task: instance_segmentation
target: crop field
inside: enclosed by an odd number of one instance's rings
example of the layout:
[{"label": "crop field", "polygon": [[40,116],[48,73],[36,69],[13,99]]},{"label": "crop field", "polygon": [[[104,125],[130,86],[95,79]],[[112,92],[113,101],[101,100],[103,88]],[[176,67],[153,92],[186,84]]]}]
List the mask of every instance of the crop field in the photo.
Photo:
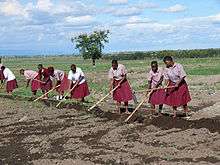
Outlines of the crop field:
[{"label": "crop field", "polygon": [[[159,164],[163,165],[190,164],[220,164],[220,158],[220,58],[192,58],[176,59],[176,62],[183,64],[188,76],[187,81],[189,85],[192,100],[189,105],[192,112],[190,119],[180,118],[174,119],[167,114],[172,113],[171,108],[165,106],[166,115],[156,117],[150,115],[149,109],[149,105],[145,104],[137,113],[137,119],[129,123],[123,122],[127,114],[114,114],[115,108],[111,96],[99,106],[99,110],[95,109],[96,113],[88,113],[86,109],[108,93],[108,71],[111,66],[111,60],[98,60],[96,67],[93,67],[91,60],[84,60],[79,57],[48,57],[42,58],[34,57],[32,58],[6,58],[2,61],[4,65],[12,70],[15,74],[18,82],[19,88],[15,90],[12,97],[6,96],[5,89],[0,89],[0,164],[32,164],[36,165],[47,164],[72,165],[97,164],[128,165]],[[56,69],[64,70],[67,74],[71,64],[75,64],[82,69],[86,76],[90,89],[91,95],[86,98],[86,103],[81,104],[74,101],[68,100],[67,103],[73,102],[75,106],[64,106],[59,109],[45,101],[34,102],[26,99],[32,96],[30,89],[25,87],[26,83],[24,77],[19,75],[20,68],[35,70],[41,62],[45,67],[52,66]],[[147,84],[147,73],[150,68],[150,62],[156,59],[147,59],[143,60],[128,60],[118,61],[127,67],[128,73],[127,77],[132,87],[135,92],[139,102],[143,99],[143,93],[139,92],[146,88]],[[162,60],[158,59],[160,67],[164,67]],[[135,108],[135,104],[131,102],[128,107]],[[56,95],[56,91],[50,94],[50,98]],[[40,90],[37,95],[41,96]]]}]

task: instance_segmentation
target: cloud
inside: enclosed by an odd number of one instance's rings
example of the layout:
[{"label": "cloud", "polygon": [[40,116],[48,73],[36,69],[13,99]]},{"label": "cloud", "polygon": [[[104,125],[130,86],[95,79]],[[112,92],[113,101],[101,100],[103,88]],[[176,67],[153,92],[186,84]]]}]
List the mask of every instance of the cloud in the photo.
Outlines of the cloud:
[{"label": "cloud", "polygon": [[109,4],[113,5],[117,5],[126,4],[128,3],[128,0],[109,0]]},{"label": "cloud", "polygon": [[113,23],[112,26],[123,26],[132,25],[143,24],[147,24],[152,22],[153,21],[148,18],[144,17],[144,18],[136,16],[132,16],[127,19],[125,20],[118,20]]},{"label": "cloud", "polygon": [[53,6],[53,3],[49,0],[38,0],[36,6],[37,9],[41,11],[50,12]]},{"label": "cloud", "polygon": [[176,4],[176,5],[163,9],[160,10],[163,12],[174,13],[181,12],[185,11],[187,9],[186,6],[184,6],[180,4]]},{"label": "cloud", "polygon": [[85,15],[87,16],[81,16],[77,17],[73,16],[69,16],[65,18],[65,26],[86,26],[94,24],[95,22],[94,18],[90,15]]},{"label": "cloud", "polygon": [[20,1],[14,0],[7,0],[3,2],[0,2],[0,13],[1,13],[6,16],[22,16],[26,17],[28,16],[28,12],[26,10],[19,2]]}]

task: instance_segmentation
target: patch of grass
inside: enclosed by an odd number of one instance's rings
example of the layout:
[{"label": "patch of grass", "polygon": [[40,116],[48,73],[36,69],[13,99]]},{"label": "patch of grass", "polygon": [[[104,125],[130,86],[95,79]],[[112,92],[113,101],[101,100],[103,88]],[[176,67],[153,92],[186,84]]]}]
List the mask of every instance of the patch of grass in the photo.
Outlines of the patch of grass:
[{"label": "patch of grass", "polygon": [[[27,69],[37,70],[37,66],[40,62],[46,67],[53,66],[57,69],[64,70],[67,74],[70,69],[70,65],[73,63],[82,68],[85,74],[91,91],[96,94],[96,97],[105,95],[108,91],[108,85],[109,81],[107,77],[108,75],[108,71],[111,66],[111,60],[97,60],[96,68],[92,66],[91,60],[84,60],[80,57],[73,57],[53,57],[39,58],[35,57],[31,58],[11,58],[3,59],[3,63],[15,73],[17,80],[19,84],[19,88],[14,92],[14,95],[18,95],[31,96],[32,94],[30,88],[25,88],[26,85],[24,77],[19,74],[19,70],[22,68]],[[134,90],[141,90],[146,88],[147,81],[146,76],[142,76],[150,70],[150,64],[152,60],[157,60],[160,67],[165,67],[162,60],[154,59],[147,59],[143,60],[130,60],[118,61],[125,65],[129,72],[128,77],[132,86]],[[193,58],[188,59],[186,58],[182,58],[175,62],[181,63],[184,67],[186,71],[189,76],[200,75],[215,75],[220,74],[220,58]],[[100,98],[93,98],[95,96],[91,95],[87,98],[90,102]],[[57,95],[56,91],[50,94],[50,97]],[[42,93],[39,91],[37,95],[40,96]],[[4,90],[1,90],[0,92],[4,94]]]}]

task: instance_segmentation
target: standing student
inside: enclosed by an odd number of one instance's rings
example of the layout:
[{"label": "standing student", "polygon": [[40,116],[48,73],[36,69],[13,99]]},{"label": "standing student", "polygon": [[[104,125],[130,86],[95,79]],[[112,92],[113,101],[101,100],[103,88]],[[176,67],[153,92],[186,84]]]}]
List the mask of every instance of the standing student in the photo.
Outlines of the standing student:
[{"label": "standing student", "polygon": [[26,87],[27,89],[31,81],[31,90],[33,95],[36,95],[38,89],[41,89],[41,83],[39,79],[40,79],[39,74],[38,72],[31,70],[27,70],[21,69],[20,72],[21,75],[25,75],[23,76],[25,77],[27,81]]},{"label": "standing student", "polygon": [[[52,79],[51,81],[49,71],[46,67],[45,69],[42,64],[39,64],[38,66],[38,70],[40,81],[43,81],[43,83],[41,83],[41,88],[43,93],[45,93],[52,89]],[[44,99],[48,99],[48,94],[43,98]]]},{"label": "standing student", "polygon": [[[63,99],[64,92],[68,90],[69,88],[69,83],[67,74],[63,71],[55,69],[55,71],[53,67],[48,67],[49,73],[51,77],[51,78],[56,80],[56,85],[55,87],[57,87],[56,89],[56,91],[60,94],[57,96],[57,100],[59,100]],[[59,86],[60,87],[58,87],[56,86]]]},{"label": "standing student", "polygon": [[6,89],[7,93],[11,94],[12,93],[14,89],[18,88],[18,87],[15,75],[13,73],[10,69],[5,67],[6,66],[2,66],[1,69],[3,72],[4,78],[6,82]]},{"label": "standing student", "polygon": [[132,91],[128,81],[127,78],[127,71],[124,65],[120,64],[119,65],[117,60],[112,60],[112,67],[110,68],[108,76],[109,76],[110,82],[110,91],[117,86],[119,86],[113,93],[113,100],[116,101],[116,104],[118,112],[120,113],[120,108],[121,102],[124,102],[125,110],[126,108],[126,113],[129,113],[128,108],[128,102],[132,100],[133,99],[132,95]]},{"label": "standing student", "polygon": [[87,82],[86,81],[85,76],[82,70],[81,69],[81,68],[75,66],[77,65],[73,64],[71,66],[71,70],[70,70],[68,75],[69,85],[69,90],[71,90],[75,85],[75,87],[71,92],[71,98],[74,99],[78,100],[83,102],[85,97],[89,95],[90,94]]},{"label": "standing student", "polygon": [[173,107],[174,115],[175,118],[176,116],[177,107],[183,106],[183,108],[186,114],[189,110],[187,105],[191,100],[190,94],[188,88],[188,86],[185,80],[186,76],[186,73],[182,65],[178,63],[175,63],[172,57],[170,56],[166,56],[163,60],[166,66],[164,74],[164,78],[166,82],[167,86],[174,86],[175,88],[168,89],[167,92],[165,100],[165,104],[166,104]]},{"label": "standing student", "polygon": [[[157,61],[152,61],[151,64],[151,69],[149,73],[148,80],[148,89],[158,88],[158,87],[162,86],[163,78],[163,72],[162,68],[158,68],[158,64]],[[161,113],[163,106],[165,98],[165,90],[163,89],[158,89],[160,90],[156,90],[152,91],[152,94],[150,95],[149,102],[151,104],[152,112],[156,114],[156,106],[154,105],[159,105],[159,114]]]},{"label": "standing student", "polygon": [[3,66],[1,57],[0,59],[0,79],[1,87],[2,87],[4,79],[5,79],[4,76],[3,72],[1,68]]}]

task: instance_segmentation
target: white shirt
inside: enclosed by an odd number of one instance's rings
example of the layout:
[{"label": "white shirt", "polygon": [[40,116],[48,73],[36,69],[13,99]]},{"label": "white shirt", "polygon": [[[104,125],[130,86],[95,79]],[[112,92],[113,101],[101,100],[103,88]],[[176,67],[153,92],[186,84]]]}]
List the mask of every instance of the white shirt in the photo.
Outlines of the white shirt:
[{"label": "white shirt", "polygon": [[65,75],[64,71],[58,70],[54,70],[54,76],[51,76],[52,79],[56,79],[58,81],[62,81],[64,77],[64,73]]},{"label": "white shirt", "polygon": [[10,81],[17,79],[16,78],[12,71],[8,68],[5,68],[3,72],[5,78],[7,82]]},{"label": "white shirt", "polygon": [[165,80],[169,80],[175,83],[179,81],[183,78],[186,77],[186,72],[184,70],[183,66],[181,64],[177,63],[176,63],[171,67],[169,68],[165,68],[164,76]]},{"label": "white shirt", "polygon": [[108,75],[109,79],[113,79],[114,78],[116,80],[120,80],[124,77],[123,76],[127,74],[127,71],[124,65],[120,64],[118,64],[118,66],[116,70],[112,69],[114,68],[112,66],[110,70],[109,69],[109,74]]},{"label": "white shirt", "polygon": [[69,71],[68,78],[70,80],[74,82],[72,83],[76,83],[76,81],[78,81],[80,77],[84,77],[79,83],[79,85],[85,82],[86,81],[84,76],[85,76],[81,69],[81,68],[76,67],[76,71],[74,74],[72,70]]}]

